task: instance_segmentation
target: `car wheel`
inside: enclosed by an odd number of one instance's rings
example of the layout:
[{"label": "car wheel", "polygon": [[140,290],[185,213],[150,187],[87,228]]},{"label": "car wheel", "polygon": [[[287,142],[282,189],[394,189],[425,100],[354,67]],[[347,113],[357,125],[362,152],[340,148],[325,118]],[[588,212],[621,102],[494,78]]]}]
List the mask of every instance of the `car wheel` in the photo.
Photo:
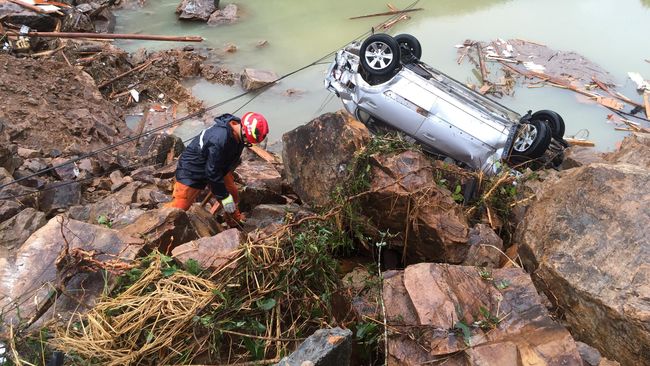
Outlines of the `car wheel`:
[{"label": "car wheel", "polygon": [[389,35],[385,34],[374,34],[366,39],[361,46],[360,51],[360,61],[362,66],[370,75],[379,76],[387,75],[393,73],[399,65],[400,59],[400,50],[397,41]]},{"label": "car wheel", "polygon": [[546,122],[550,128],[552,133],[552,137],[556,138],[558,140],[562,140],[565,132],[565,124],[561,116],[557,113],[551,110],[540,110],[531,115],[531,120],[540,120]]},{"label": "car wheel", "polygon": [[417,38],[409,34],[401,34],[394,37],[400,47],[401,52],[407,51],[414,57],[418,60],[420,59],[422,54],[422,50],[421,45]]},{"label": "car wheel", "polygon": [[521,124],[514,141],[512,155],[518,157],[524,157],[528,159],[535,159],[541,157],[550,145],[551,139],[551,133],[549,127],[545,122],[538,120],[532,120],[527,123]]}]

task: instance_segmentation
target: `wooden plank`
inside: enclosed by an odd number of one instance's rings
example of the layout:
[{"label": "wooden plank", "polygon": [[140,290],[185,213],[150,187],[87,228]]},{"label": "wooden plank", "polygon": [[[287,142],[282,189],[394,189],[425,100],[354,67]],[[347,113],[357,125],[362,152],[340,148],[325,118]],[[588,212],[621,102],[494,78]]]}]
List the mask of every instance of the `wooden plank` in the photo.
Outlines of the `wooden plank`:
[{"label": "wooden plank", "polygon": [[405,10],[393,11],[378,13],[359,16],[348,18],[352,20],[355,19],[360,19],[364,18],[381,16],[394,15],[412,12],[424,10],[423,8],[416,8],[414,9],[409,9]]},{"label": "wooden plank", "polygon": [[595,143],[591,141],[587,140],[580,139],[570,138],[565,137],[564,140],[571,145],[578,146],[594,147]]},{"label": "wooden plank", "polygon": [[388,3],[386,4],[389,9],[394,12],[400,11],[399,10],[399,9],[395,7],[395,6],[390,3]]},{"label": "wooden plank", "polygon": [[646,115],[649,120],[650,118],[650,92],[646,91],[644,93],[644,102]]},{"label": "wooden plank", "polygon": [[264,160],[269,163],[276,163],[277,161],[275,157],[275,156],[258,146],[252,145],[254,146],[249,147],[249,151],[250,150],[258,156]]},{"label": "wooden plank", "polygon": [[[135,34],[116,34],[85,33],[65,32],[41,32],[31,31],[27,35],[48,38],[77,38],[100,39],[124,39],[145,40],[166,41],[189,42],[202,42],[203,38],[199,36],[167,36],[157,35]],[[19,0],[9,0],[14,2]]]},{"label": "wooden plank", "polygon": [[49,13],[39,7],[30,4],[22,1],[20,0],[7,0],[22,7],[33,11],[42,14],[46,14]]}]

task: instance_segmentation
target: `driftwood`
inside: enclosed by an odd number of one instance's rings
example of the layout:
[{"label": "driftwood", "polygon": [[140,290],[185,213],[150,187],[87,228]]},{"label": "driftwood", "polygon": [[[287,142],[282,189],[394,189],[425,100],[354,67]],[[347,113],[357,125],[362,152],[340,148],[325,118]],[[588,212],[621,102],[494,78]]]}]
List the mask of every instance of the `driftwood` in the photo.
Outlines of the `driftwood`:
[{"label": "driftwood", "polygon": [[[112,34],[90,33],[59,32],[39,32],[33,31],[28,33],[29,36],[49,38],[81,38],[104,39],[121,39],[144,40],[164,41],[187,42],[202,42],[203,38],[199,36],[169,36],[157,35],[135,34]],[[9,0],[12,1],[20,1],[18,0]]]},{"label": "driftwood", "polygon": [[393,10],[386,12],[372,14],[360,16],[352,17],[348,19],[354,20],[352,19],[359,19],[373,17],[381,16],[394,15],[412,12],[424,10],[423,8],[414,8],[416,9],[397,10],[397,11]]},{"label": "driftwood", "polygon": [[150,66],[153,62],[159,60],[157,59],[152,59],[121,74],[120,74],[113,78],[103,83],[98,86],[99,89],[103,88],[124,77],[129,75],[135,72],[143,70]]},{"label": "driftwood", "polygon": [[587,140],[571,138],[564,137],[565,141],[571,145],[577,146],[594,147],[595,143],[591,141]]}]

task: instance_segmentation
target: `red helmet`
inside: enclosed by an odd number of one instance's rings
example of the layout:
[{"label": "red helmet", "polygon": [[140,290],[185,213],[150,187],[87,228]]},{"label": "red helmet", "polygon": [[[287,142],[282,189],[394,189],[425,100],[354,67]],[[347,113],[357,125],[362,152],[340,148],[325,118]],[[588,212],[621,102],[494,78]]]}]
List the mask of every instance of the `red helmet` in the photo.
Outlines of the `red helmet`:
[{"label": "red helmet", "polygon": [[268,133],[269,129],[267,121],[264,116],[258,113],[252,112],[248,112],[243,115],[241,120],[243,133],[246,137],[247,141],[252,144],[257,144],[263,141]]}]

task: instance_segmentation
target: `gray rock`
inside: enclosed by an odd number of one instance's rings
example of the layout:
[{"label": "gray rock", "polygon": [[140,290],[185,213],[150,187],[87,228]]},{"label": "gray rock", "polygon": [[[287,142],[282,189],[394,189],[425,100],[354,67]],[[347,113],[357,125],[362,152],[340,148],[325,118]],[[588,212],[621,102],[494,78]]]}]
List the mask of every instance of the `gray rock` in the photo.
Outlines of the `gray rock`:
[{"label": "gray rock", "polygon": [[199,236],[192,224],[186,212],[176,208],[164,208],[148,211],[137,219],[137,220],[119,231],[129,236],[143,238],[148,248],[156,248],[165,253],[170,253],[172,249],[177,246],[199,238]]},{"label": "gray rock", "polygon": [[503,255],[501,253],[503,250],[503,241],[488,225],[482,224],[478,224],[470,230],[468,242],[470,246],[467,257],[463,263],[463,265],[483,267],[494,268],[500,267],[500,262]]},{"label": "gray rock", "polygon": [[26,208],[16,215],[4,221],[0,225],[0,244],[9,249],[18,247],[29,238],[31,234],[47,223],[44,213],[40,212],[30,207]]},{"label": "gray rock", "polygon": [[236,4],[228,4],[222,9],[218,9],[210,16],[208,21],[208,25],[212,25],[231,24],[237,22],[239,18],[238,14],[238,8]]},{"label": "gray rock", "polygon": [[582,359],[584,366],[599,366],[601,361],[602,357],[599,351],[593,347],[590,346],[582,342],[576,342],[577,349]]},{"label": "gray rock", "polygon": [[4,200],[0,200],[0,223],[4,222],[4,221],[9,219],[15,215],[23,209],[23,206],[17,202],[13,201]]},{"label": "gray rock", "polygon": [[51,163],[54,168],[54,174],[58,179],[63,180],[73,180],[77,178],[79,172],[74,164],[67,164],[61,167],[55,167],[67,162],[70,160],[66,158],[54,158]]},{"label": "gray rock", "polygon": [[136,150],[138,155],[144,159],[150,164],[154,164],[156,167],[165,165],[168,158],[178,157],[184,149],[183,141],[179,137],[170,135],[163,133],[156,133],[144,137],[140,142]]},{"label": "gray rock", "polygon": [[352,348],[352,331],[342,329],[337,327],[332,329],[322,329],[318,330],[304,341],[297,350],[287,357],[283,358],[276,366],[303,366],[307,364],[315,366],[349,366]]},{"label": "gray rock", "polygon": [[8,147],[6,146],[0,146],[0,168],[5,168],[8,172],[11,176],[15,170],[23,164],[23,160]]},{"label": "gray rock", "polygon": [[79,183],[71,181],[59,182],[49,183],[45,185],[44,190],[40,192],[38,201],[39,209],[49,215],[53,212],[62,209],[66,209],[71,206],[78,205],[81,201],[81,187]]},{"label": "gray rock", "polygon": [[185,20],[189,20],[208,21],[212,13],[218,8],[219,0],[182,0],[178,6],[176,10],[179,19]]},{"label": "gray rock", "polygon": [[269,71],[245,68],[241,75],[241,82],[244,89],[249,91],[259,89],[267,85],[274,83],[279,77],[275,72]]},{"label": "gray rock", "polygon": [[34,173],[41,171],[47,168],[48,168],[48,164],[44,159],[40,158],[29,158],[24,161],[22,167]]}]

